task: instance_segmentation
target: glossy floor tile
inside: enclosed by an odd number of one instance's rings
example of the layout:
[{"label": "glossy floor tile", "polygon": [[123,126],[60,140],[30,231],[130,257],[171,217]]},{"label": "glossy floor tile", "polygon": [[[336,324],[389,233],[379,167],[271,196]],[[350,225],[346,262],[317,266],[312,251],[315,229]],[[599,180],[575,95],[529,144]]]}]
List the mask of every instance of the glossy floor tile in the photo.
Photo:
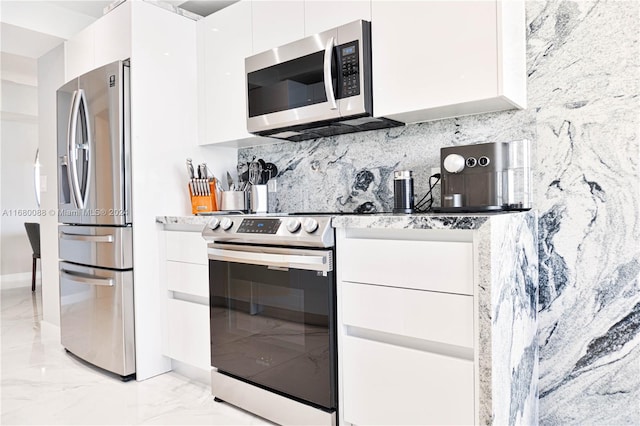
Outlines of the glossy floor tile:
[{"label": "glossy floor tile", "polygon": [[46,323],[41,323],[42,313],[40,288],[33,294],[28,286],[0,291],[1,318],[0,423],[4,425],[40,424],[45,425],[195,425],[247,425],[272,424],[225,403],[215,403],[207,385],[172,372],[140,382],[132,381],[125,384],[117,378],[98,370],[67,354],[59,342],[59,329]]}]

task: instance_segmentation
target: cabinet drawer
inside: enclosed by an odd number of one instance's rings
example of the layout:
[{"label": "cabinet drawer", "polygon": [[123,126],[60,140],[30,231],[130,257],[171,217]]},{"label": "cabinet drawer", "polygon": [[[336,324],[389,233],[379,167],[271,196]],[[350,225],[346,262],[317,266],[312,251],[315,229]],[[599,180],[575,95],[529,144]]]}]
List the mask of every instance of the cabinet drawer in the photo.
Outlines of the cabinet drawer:
[{"label": "cabinet drawer", "polygon": [[171,261],[166,261],[167,285],[167,290],[174,291],[190,294],[207,298],[209,297],[208,269],[207,265],[194,264]]},{"label": "cabinet drawer", "polygon": [[344,403],[343,407],[345,421],[359,425],[382,425],[473,424],[474,419],[473,394],[473,365],[472,361],[453,358],[380,342],[346,336],[343,342],[342,355],[343,359]]},{"label": "cabinet drawer", "polygon": [[166,231],[166,256],[167,260],[192,263],[204,265],[208,265],[207,250],[206,243],[199,232]]},{"label": "cabinet drawer", "polygon": [[342,323],[346,325],[446,344],[473,348],[473,296],[448,294],[345,282],[340,282],[340,289],[342,312]]},{"label": "cabinet drawer", "polygon": [[345,238],[337,247],[340,261],[339,267],[344,281],[360,282],[425,290],[473,295],[473,257],[472,242],[419,241]]},{"label": "cabinet drawer", "polygon": [[209,370],[210,366],[210,333],[209,306],[169,298],[167,307],[168,321],[168,352],[166,355],[172,358],[199,368]]}]

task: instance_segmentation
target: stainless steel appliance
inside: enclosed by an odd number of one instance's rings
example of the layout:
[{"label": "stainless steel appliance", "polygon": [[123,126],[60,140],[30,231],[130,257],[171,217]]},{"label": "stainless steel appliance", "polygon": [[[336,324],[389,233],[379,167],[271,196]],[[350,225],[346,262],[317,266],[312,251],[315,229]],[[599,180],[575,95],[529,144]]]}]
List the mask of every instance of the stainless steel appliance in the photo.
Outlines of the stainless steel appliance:
[{"label": "stainless steel appliance", "polygon": [[370,23],[366,21],[356,21],[244,59],[247,83],[247,126],[249,132],[259,135],[295,141],[403,125],[398,122],[384,118],[373,118],[371,59],[371,38]]},{"label": "stainless steel appliance", "polygon": [[529,210],[531,206],[531,193],[530,144],[527,140],[500,143],[494,142],[441,148],[441,207],[437,210],[445,212],[472,212],[518,210]]},{"label": "stainless steel appliance", "polygon": [[129,83],[129,62],[118,61],[85,74],[65,84],[57,92],[59,234],[61,342],[68,351],[94,365],[122,376],[124,381],[135,377],[135,355],[132,242]]},{"label": "stainless steel appliance", "polygon": [[334,235],[330,216],[298,217],[249,215],[213,217],[203,231],[203,236],[208,242],[210,289],[212,392],[218,401],[225,401],[280,424],[335,424],[337,405],[336,296],[334,258]]}]

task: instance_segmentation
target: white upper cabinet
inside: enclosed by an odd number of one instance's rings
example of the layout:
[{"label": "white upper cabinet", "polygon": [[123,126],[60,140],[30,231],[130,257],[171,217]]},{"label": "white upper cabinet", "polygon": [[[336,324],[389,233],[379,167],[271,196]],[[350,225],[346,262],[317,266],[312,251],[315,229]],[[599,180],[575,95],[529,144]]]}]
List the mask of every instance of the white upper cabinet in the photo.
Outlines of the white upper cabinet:
[{"label": "white upper cabinet", "polygon": [[69,81],[93,69],[94,59],[94,35],[95,31],[93,26],[89,26],[65,42],[65,81]]},{"label": "white upper cabinet", "polygon": [[65,42],[65,53],[66,59],[65,80],[68,81],[91,70],[115,61],[130,58],[131,54],[131,7],[130,3],[125,2]]},{"label": "white upper cabinet", "polygon": [[470,1],[386,1],[372,0],[372,48],[374,104],[374,115],[409,123],[506,109],[526,107],[525,15],[523,2],[515,0],[505,1],[492,0]]},{"label": "white upper cabinet", "polygon": [[259,53],[297,40],[304,37],[305,32],[304,27],[304,19],[305,15],[304,11],[305,3],[302,1],[280,1],[263,0],[251,2],[252,9],[253,53]]},{"label": "white upper cabinet", "polygon": [[323,0],[309,0],[304,2],[304,12],[305,34],[307,36],[315,34],[357,20],[371,21],[371,0],[353,0],[345,1]]},{"label": "white upper cabinet", "polygon": [[252,54],[251,1],[240,1],[197,22],[198,38],[198,51],[199,114],[200,127],[199,144],[210,144],[254,137],[246,130],[246,91],[244,59]]},{"label": "white upper cabinet", "polygon": [[115,61],[129,58],[131,55],[131,13],[129,5],[122,4],[95,22],[95,41],[94,68],[102,66]]}]

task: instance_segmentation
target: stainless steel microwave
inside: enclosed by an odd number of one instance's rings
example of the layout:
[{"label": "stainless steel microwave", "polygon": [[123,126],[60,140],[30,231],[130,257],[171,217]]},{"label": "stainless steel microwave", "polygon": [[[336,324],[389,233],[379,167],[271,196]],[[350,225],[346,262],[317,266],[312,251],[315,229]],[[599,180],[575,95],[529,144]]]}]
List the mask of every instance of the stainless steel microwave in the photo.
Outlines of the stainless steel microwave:
[{"label": "stainless steel microwave", "polygon": [[370,22],[360,20],[245,58],[247,93],[247,127],[249,132],[258,135],[296,141],[403,125],[390,119],[373,117],[371,61],[371,37]]}]

